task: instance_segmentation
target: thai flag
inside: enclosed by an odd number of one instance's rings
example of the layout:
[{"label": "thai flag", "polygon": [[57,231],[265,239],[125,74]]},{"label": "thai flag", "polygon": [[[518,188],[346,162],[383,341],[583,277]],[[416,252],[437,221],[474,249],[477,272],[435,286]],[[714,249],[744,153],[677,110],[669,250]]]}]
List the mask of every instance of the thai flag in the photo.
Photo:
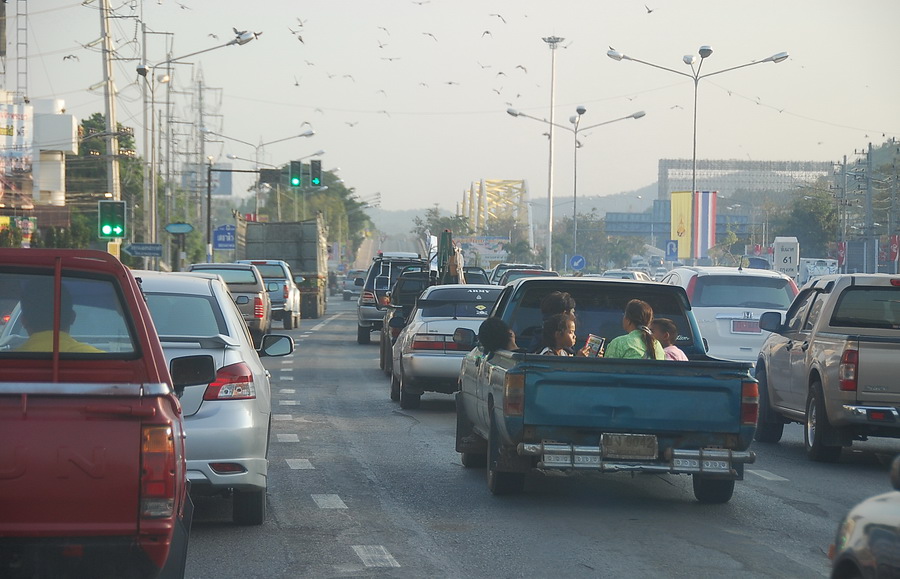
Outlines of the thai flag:
[{"label": "thai flag", "polygon": [[693,259],[708,257],[708,250],[716,244],[716,213],[717,191],[695,191],[693,202]]}]

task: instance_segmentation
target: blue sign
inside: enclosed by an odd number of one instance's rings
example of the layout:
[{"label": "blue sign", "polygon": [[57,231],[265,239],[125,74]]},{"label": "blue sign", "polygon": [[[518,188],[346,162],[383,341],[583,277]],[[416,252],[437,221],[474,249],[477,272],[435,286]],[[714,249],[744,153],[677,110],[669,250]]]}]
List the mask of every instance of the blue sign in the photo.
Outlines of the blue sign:
[{"label": "blue sign", "polygon": [[214,229],[213,234],[213,248],[219,250],[232,250],[236,249],[235,242],[235,237],[236,227],[233,225],[223,225]]},{"label": "blue sign", "polygon": [[586,261],[584,257],[576,254],[571,257],[569,264],[572,269],[578,271],[582,270],[586,265]]},{"label": "blue sign", "polygon": [[150,243],[133,243],[126,246],[122,247],[122,251],[134,257],[162,257],[163,249],[162,244]]},{"label": "blue sign", "polygon": [[666,243],[666,250],[665,261],[678,261],[678,240],[668,240]]}]

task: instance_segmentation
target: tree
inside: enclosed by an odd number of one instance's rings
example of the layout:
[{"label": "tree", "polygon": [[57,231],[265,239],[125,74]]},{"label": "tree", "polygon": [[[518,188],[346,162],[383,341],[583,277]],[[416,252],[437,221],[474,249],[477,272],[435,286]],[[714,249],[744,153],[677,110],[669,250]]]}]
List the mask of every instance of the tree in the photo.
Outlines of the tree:
[{"label": "tree", "polygon": [[774,235],[796,237],[800,243],[802,255],[811,256],[827,256],[829,243],[837,239],[839,232],[839,223],[837,209],[830,195],[815,189],[804,189],[798,197],[791,203],[787,212],[782,219],[778,220],[773,228]]},{"label": "tree", "polygon": [[426,231],[433,235],[437,235],[446,229],[448,229],[453,232],[454,236],[463,236],[471,234],[471,229],[468,218],[460,215],[448,216],[442,216],[439,206],[436,203],[433,207],[426,210],[425,218],[417,217],[414,218],[414,228],[410,231],[420,238],[425,238]]}]

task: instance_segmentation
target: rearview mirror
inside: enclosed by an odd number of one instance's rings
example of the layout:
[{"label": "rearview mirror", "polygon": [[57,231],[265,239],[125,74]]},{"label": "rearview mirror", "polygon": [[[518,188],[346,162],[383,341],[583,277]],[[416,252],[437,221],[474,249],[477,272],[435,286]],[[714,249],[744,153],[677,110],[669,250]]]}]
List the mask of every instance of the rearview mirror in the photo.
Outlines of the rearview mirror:
[{"label": "rearview mirror", "polygon": [[760,329],[771,332],[777,332],[781,326],[781,312],[765,312],[760,316],[759,325]]},{"label": "rearview mirror", "polygon": [[180,390],[187,386],[204,384],[208,384],[212,382],[216,379],[216,370],[213,357],[209,355],[196,355],[194,356],[185,356],[172,359],[170,363],[170,373],[175,389]]},{"label": "rearview mirror", "polygon": [[284,356],[290,354],[294,351],[294,343],[292,338],[286,335],[270,334],[263,335],[262,343],[258,351],[259,357],[275,357]]},{"label": "rearview mirror", "polygon": [[250,301],[249,296],[243,295],[239,295],[234,300],[237,305],[244,305],[249,303]]},{"label": "rearview mirror", "polygon": [[277,282],[267,282],[266,287],[267,291],[270,292],[275,292],[280,290],[281,288],[281,284]]},{"label": "rearview mirror", "polygon": [[355,278],[354,284],[357,286],[361,287],[365,285],[365,282],[363,278]]},{"label": "rearview mirror", "polygon": [[453,342],[466,349],[472,349],[476,341],[476,334],[472,329],[466,328],[458,328],[454,331],[453,338]]}]

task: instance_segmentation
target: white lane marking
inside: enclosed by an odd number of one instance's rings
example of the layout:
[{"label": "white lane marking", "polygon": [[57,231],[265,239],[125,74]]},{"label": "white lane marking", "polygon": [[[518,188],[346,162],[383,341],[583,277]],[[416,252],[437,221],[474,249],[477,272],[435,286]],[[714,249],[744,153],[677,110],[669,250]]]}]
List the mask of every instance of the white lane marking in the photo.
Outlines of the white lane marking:
[{"label": "white lane marking", "polygon": [[292,470],[314,470],[315,468],[308,459],[286,459],[286,462]]},{"label": "white lane marking", "polygon": [[335,319],[343,315],[343,312],[331,316],[312,327],[311,330],[315,331],[320,329]]},{"label": "white lane marking", "polygon": [[353,549],[366,567],[400,567],[400,565],[383,546],[377,545],[365,546],[367,545],[354,545]]},{"label": "white lane marking", "polygon": [[299,402],[295,400],[279,400],[279,405],[288,406],[294,406],[299,404]]},{"label": "white lane marking", "polygon": [[279,394],[295,394],[297,390],[290,388],[281,388],[283,389],[279,389]]},{"label": "white lane marking", "polygon": [[272,416],[274,421],[289,421],[293,420],[293,416],[290,414],[273,414]]},{"label": "white lane marking", "polygon": [[312,498],[319,508],[324,509],[347,509],[347,506],[337,494],[311,494]]},{"label": "white lane marking", "polygon": [[289,442],[299,442],[298,434],[286,434],[278,433],[277,438],[278,442],[286,443]]},{"label": "white lane marking", "polygon": [[766,470],[752,469],[747,469],[747,472],[754,474],[764,479],[771,481],[788,481],[789,479],[780,476],[770,472]]},{"label": "white lane marking", "polygon": [[293,381],[295,377],[288,375],[282,375],[277,378],[278,381]]}]

